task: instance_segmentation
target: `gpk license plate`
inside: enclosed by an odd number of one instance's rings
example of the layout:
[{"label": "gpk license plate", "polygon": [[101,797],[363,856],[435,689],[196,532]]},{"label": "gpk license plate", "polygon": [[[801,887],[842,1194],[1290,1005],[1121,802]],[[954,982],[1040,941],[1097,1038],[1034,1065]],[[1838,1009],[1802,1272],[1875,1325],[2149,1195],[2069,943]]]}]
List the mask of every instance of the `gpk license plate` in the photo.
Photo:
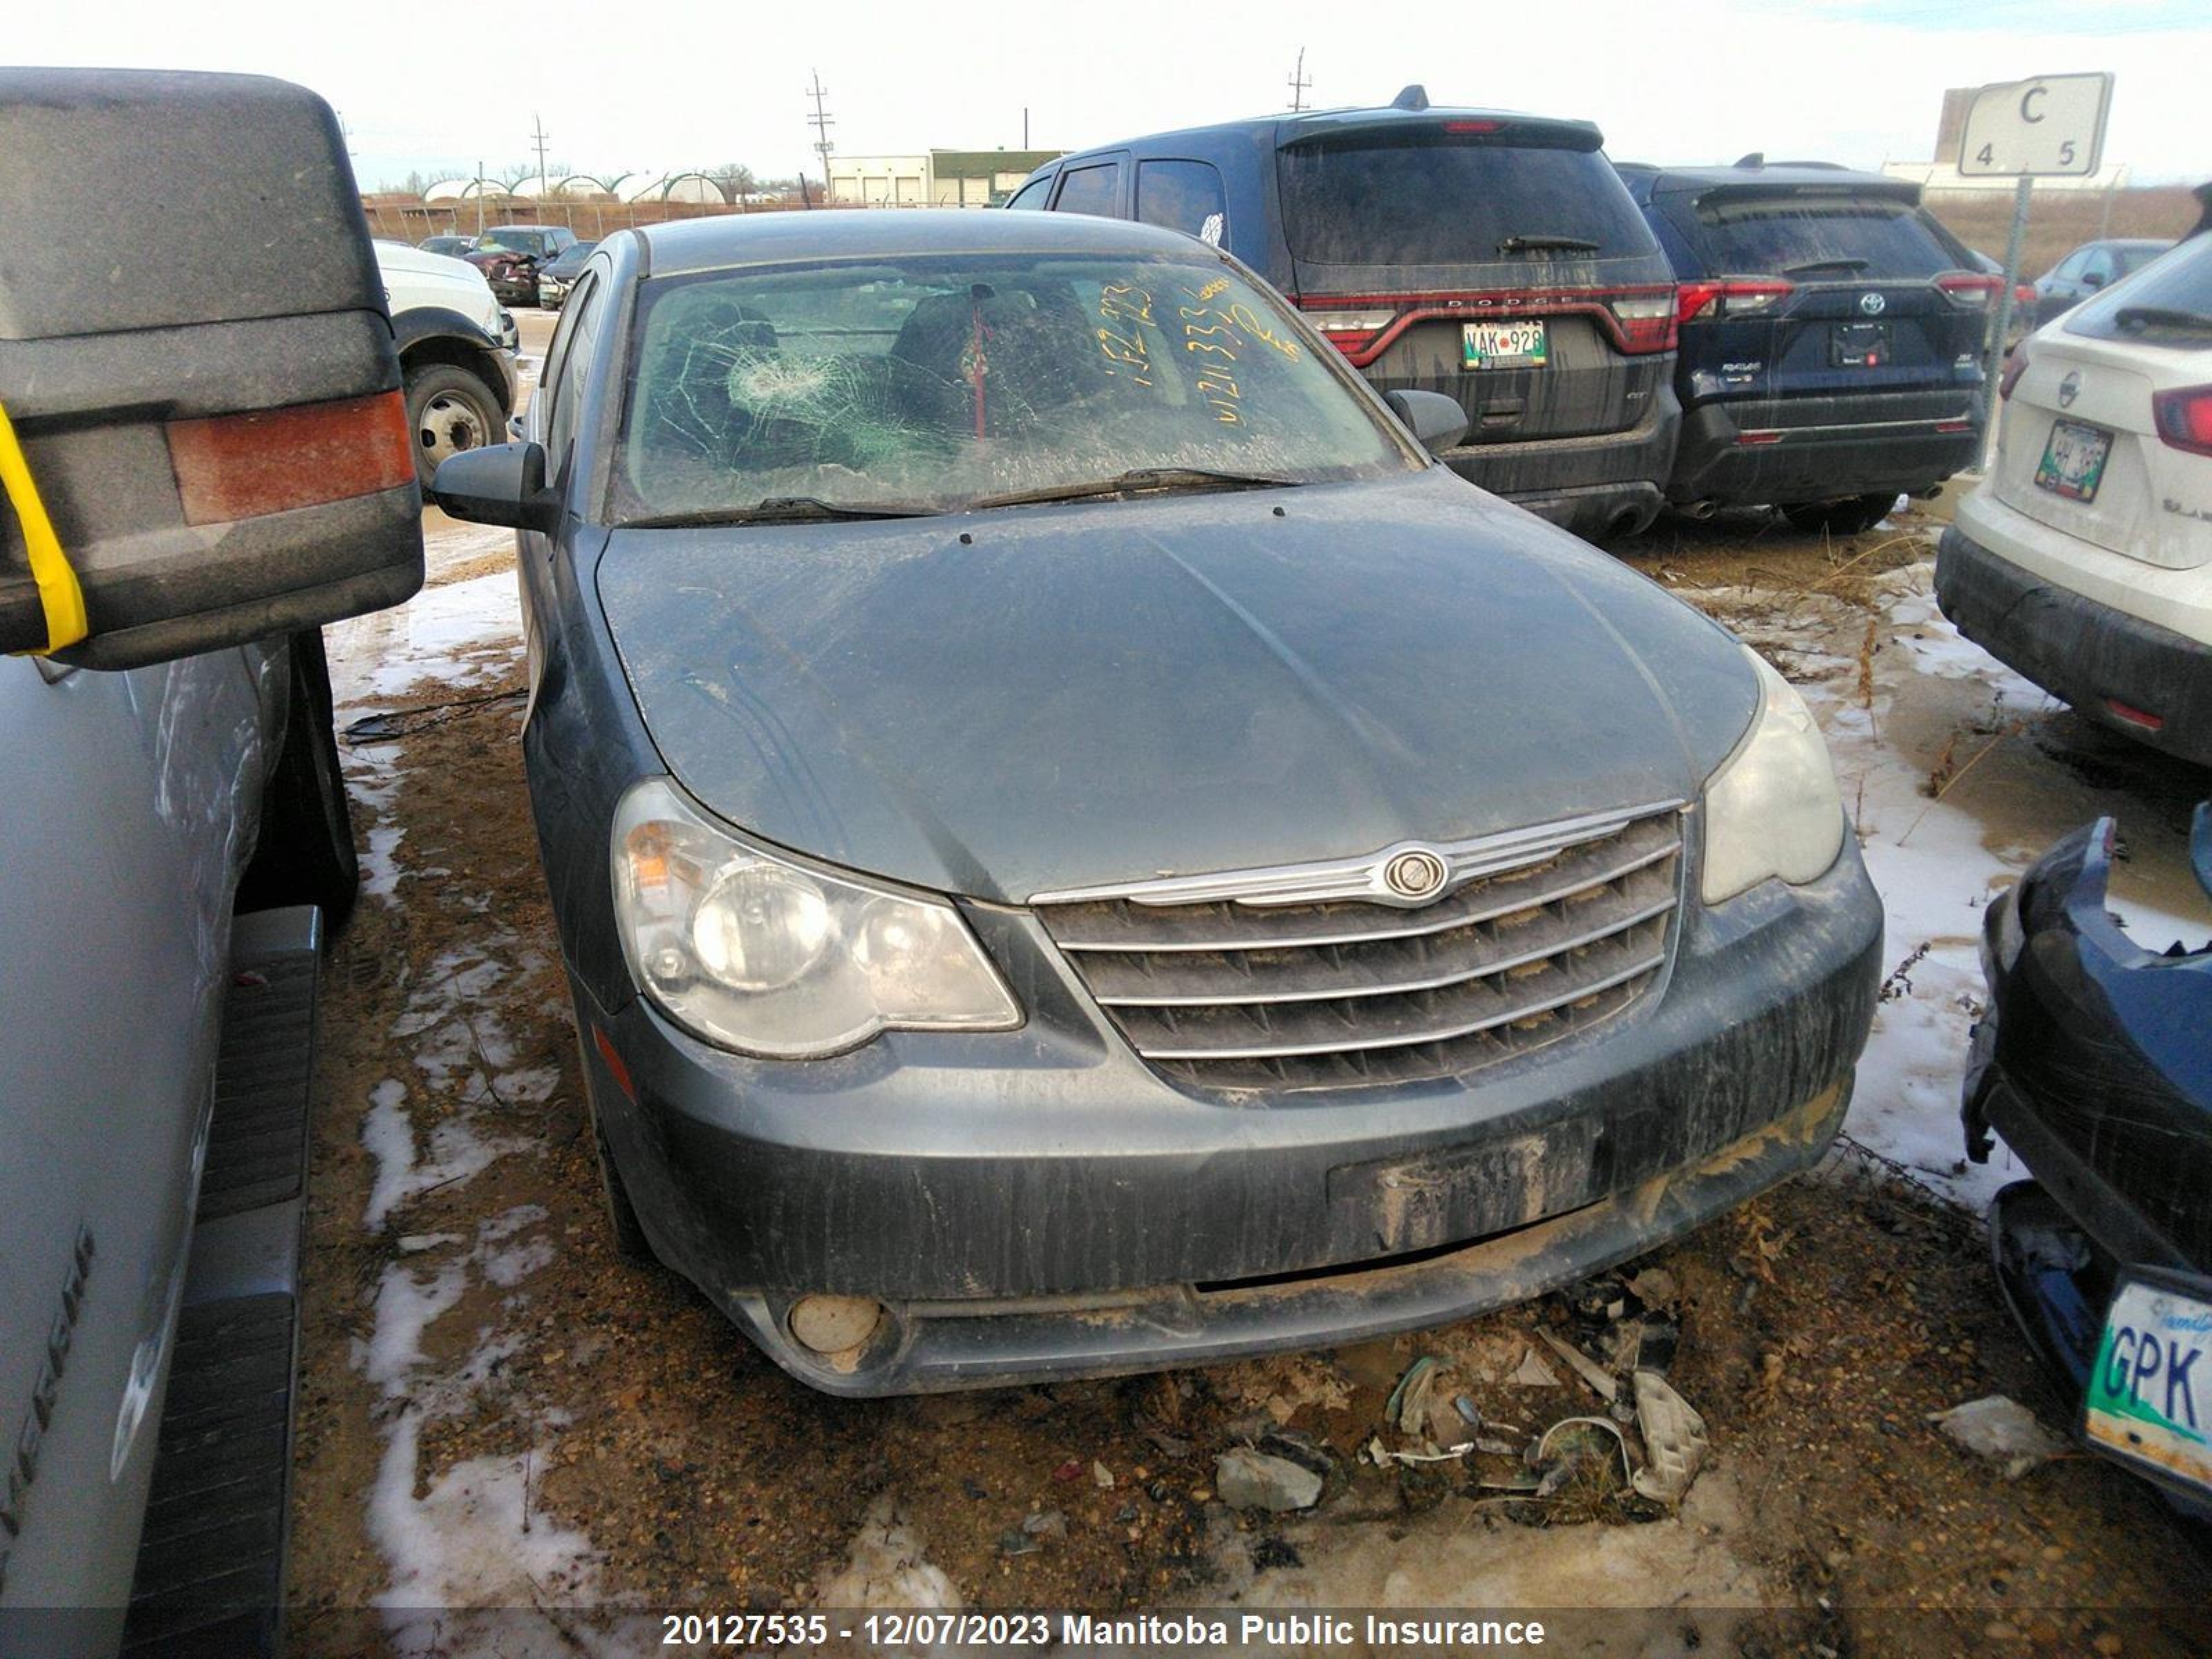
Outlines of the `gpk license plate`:
[{"label": "gpk license plate", "polygon": [[2159,1479],[2212,1495],[2212,1282],[2140,1267],[2123,1270],[2100,1338],[2085,1398],[2083,1432],[2091,1445]]},{"label": "gpk license plate", "polygon": [[1541,319],[1510,322],[1468,322],[1462,325],[1463,367],[1468,369],[1542,368],[1547,362],[1547,324]]},{"label": "gpk license plate", "polygon": [[2097,492],[2111,448],[2112,433],[2075,422],[2055,421],[2033,480],[2038,487],[2066,498],[2090,503]]}]

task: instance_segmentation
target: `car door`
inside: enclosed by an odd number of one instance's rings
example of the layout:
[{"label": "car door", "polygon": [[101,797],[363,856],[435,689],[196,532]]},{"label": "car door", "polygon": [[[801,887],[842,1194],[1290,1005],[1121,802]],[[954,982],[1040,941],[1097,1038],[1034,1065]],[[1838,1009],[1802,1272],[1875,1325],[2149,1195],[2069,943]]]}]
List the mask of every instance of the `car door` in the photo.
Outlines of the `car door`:
[{"label": "car door", "polygon": [[[545,447],[549,480],[566,491],[581,400],[580,385],[598,330],[608,281],[607,261],[596,256],[586,263],[564,306],[547,350],[539,386],[526,417],[525,434]],[[547,571],[556,547],[555,538],[533,532],[520,532],[517,565],[526,664],[526,679],[533,705],[546,658],[545,630],[550,624],[554,599]]]},{"label": "car door", "polygon": [[0,1344],[0,1431],[13,1465],[0,1504],[0,1598],[15,1607],[77,1602],[94,1584],[120,1609],[129,1590],[207,1130],[234,892],[258,815],[266,724],[283,683],[258,648],[233,648],[129,672],[75,671],[28,659],[0,658],[0,1330],[44,1332],[45,1342]]}]

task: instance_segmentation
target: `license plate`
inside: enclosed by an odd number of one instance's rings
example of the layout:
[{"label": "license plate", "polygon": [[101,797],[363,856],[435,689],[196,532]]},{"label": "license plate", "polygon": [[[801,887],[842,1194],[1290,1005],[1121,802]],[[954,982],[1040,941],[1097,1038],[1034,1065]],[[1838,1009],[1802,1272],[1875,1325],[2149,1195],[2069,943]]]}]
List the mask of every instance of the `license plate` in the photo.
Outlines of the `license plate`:
[{"label": "license plate", "polygon": [[2098,1345],[2085,1396],[2083,1434],[2091,1445],[2153,1477],[2212,1495],[2212,1280],[2134,1267],[2122,1271]]},{"label": "license plate", "polygon": [[2051,493],[2085,503],[2094,501],[2100,483],[2112,443],[2112,433],[2097,428],[2064,420],[2055,422],[2034,477],[2035,485]]},{"label": "license plate", "polygon": [[1471,322],[1462,325],[1463,368],[1469,369],[1541,368],[1547,362],[1547,323],[1539,319],[1511,322]]},{"label": "license plate", "polygon": [[1892,361],[1892,331],[1887,323],[1854,323],[1832,325],[1830,339],[1832,368],[1877,368]]}]

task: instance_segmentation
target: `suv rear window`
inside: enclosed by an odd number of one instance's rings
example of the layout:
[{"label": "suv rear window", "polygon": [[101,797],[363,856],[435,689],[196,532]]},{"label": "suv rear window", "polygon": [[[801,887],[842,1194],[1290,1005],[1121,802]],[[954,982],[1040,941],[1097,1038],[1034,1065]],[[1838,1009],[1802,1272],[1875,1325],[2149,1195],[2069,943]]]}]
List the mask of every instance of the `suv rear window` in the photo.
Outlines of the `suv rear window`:
[{"label": "suv rear window", "polygon": [[2129,341],[2185,349],[2212,348],[2212,236],[2197,236],[2166,255],[2121,287],[2097,295],[2076,308],[2066,319],[2063,331],[2084,337]]},{"label": "suv rear window", "polygon": [[1966,261],[1920,210],[1903,203],[1871,197],[1765,195],[1700,200],[1690,212],[1674,216],[1690,241],[1704,274],[1920,278],[1960,268]]},{"label": "suv rear window", "polygon": [[1505,246],[1508,237],[1542,237],[1589,246],[1529,251],[1534,259],[1613,257],[1656,252],[1653,235],[1604,156],[1597,151],[1464,141],[1433,132],[1402,140],[1294,145],[1279,151],[1279,166],[1286,240],[1296,258],[1314,263],[1385,265],[1489,264],[1522,257]]}]

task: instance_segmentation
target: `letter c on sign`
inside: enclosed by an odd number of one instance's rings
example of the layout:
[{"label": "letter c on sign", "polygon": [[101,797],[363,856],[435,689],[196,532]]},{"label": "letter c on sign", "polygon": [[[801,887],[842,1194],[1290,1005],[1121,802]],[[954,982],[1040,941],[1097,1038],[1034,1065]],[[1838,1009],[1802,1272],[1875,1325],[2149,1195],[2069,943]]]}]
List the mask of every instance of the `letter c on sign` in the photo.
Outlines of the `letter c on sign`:
[{"label": "letter c on sign", "polygon": [[2039,84],[2030,87],[2021,98],[2020,107],[2021,118],[2027,123],[2039,124],[2047,118],[2033,112],[2031,107],[2033,101],[2047,94],[2047,88]]}]

